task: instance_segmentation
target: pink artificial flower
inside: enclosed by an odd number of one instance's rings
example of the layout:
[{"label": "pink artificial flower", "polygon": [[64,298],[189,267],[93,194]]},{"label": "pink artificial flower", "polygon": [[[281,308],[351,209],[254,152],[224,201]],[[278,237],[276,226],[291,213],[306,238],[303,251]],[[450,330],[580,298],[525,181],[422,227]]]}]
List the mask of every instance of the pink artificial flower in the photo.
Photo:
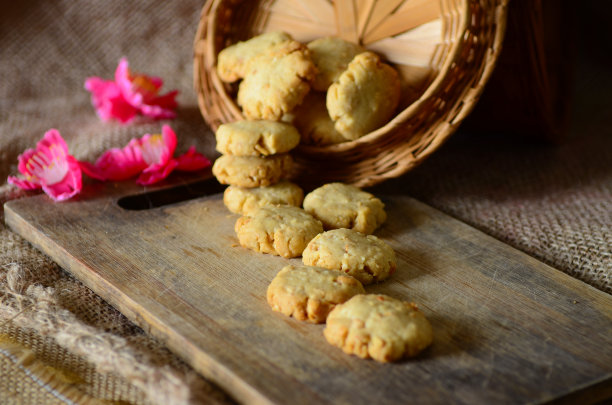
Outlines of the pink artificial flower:
[{"label": "pink artificial flower", "polygon": [[18,170],[26,179],[10,176],[8,178],[8,182],[23,189],[30,190],[41,189],[56,201],[62,201],[71,198],[82,190],[82,174],[78,161],[68,153],[68,148],[64,140],[56,129],[51,129],[45,133],[43,139],[38,142],[36,149],[29,149],[19,156]]},{"label": "pink artificial flower", "polygon": [[139,174],[137,182],[142,185],[151,185],[166,178],[173,170],[194,171],[210,166],[211,162],[203,155],[195,151],[193,147],[177,158],[173,157],[177,143],[175,131],[165,124],[162,128],[162,134],[146,134],[141,138],[134,138],[123,148],[114,148],[107,151],[98,159],[94,165],[86,162],[80,162],[83,171],[91,177],[101,180],[121,181]]},{"label": "pink artificial flower", "polygon": [[115,73],[115,80],[105,80],[98,77],[88,78],[85,83],[85,88],[92,93],[92,102],[100,118],[104,121],[108,121],[114,118],[123,123],[127,123],[133,120],[138,113],[156,119],[170,119],[176,116],[174,110],[177,106],[176,96],[179,92],[175,90],[163,95],[158,95],[163,83],[162,78],[131,72],[126,58],[121,58]]}]

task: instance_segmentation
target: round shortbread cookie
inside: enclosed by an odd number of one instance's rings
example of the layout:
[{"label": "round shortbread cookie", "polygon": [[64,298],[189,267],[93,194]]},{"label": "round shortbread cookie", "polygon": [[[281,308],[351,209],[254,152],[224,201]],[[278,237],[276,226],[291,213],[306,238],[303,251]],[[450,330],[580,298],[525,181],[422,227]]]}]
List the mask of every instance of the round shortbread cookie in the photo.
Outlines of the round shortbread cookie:
[{"label": "round shortbread cookie", "polygon": [[238,156],[248,156],[271,155],[285,153],[296,147],[300,141],[300,134],[294,126],[288,123],[265,120],[259,120],[255,121],[238,121],[220,125],[216,132],[216,148],[219,153]]},{"label": "round shortbread cookie", "polygon": [[378,56],[371,52],[365,52],[356,56],[349,64],[347,68],[333,84],[328,88],[326,104],[331,118],[335,123],[335,129],[348,139],[354,140],[384,125],[393,115],[398,104],[401,90],[398,73],[390,66],[382,62]]},{"label": "round shortbread cookie", "polygon": [[325,102],[325,93],[313,91],[311,91],[294,111],[293,115],[295,116],[293,123],[299,131],[302,144],[321,145],[329,145],[344,142],[348,140],[334,128],[334,123],[329,116]]},{"label": "round shortbread cookie", "polygon": [[283,32],[269,32],[257,36],[245,41],[234,44],[222,50],[217,57],[217,74],[222,81],[229,82],[233,82],[245,76],[248,65],[252,59],[271,50],[275,47],[284,43],[292,40],[291,36]]},{"label": "round shortbread cookie", "polygon": [[247,157],[227,155],[223,155],[218,158],[213,165],[212,172],[220,183],[234,185],[247,188],[267,186],[274,184],[285,178],[289,177],[292,169],[293,161],[290,155],[286,154],[279,154],[266,157],[248,156]]},{"label": "round shortbread cookie", "polygon": [[250,216],[243,216],[236,221],[235,229],[240,245],[257,252],[278,255],[286,258],[299,257],[308,243],[317,235],[323,231],[322,223],[300,208],[292,206],[265,206],[257,210]]},{"label": "round shortbread cookie", "polygon": [[354,186],[341,183],[329,183],[314,190],[305,196],[303,205],[304,209],[320,220],[326,229],[346,228],[355,230],[365,234],[370,234],[386,220],[386,215],[382,201],[373,195]]},{"label": "round shortbread cookie", "polygon": [[372,358],[380,362],[386,362],[398,360],[404,357],[414,357],[433,342],[433,332],[430,323],[414,303],[397,300],[385,295],[369,294],[355,296],[344,303],[338,305],[329,313],[324,335],[329,343],[340,348],[347,354],[354,354],[362,358]]},{"label": "round shortbread cookie", "polygon": [[337,305],[356,295],[365,293],[364,287],[358,280],[339,271],[309,266],[298,266],[288,265],[277,274],[270,284],[267,290],[267,301],[273,310],[295,318],[299,320],[315,323],[324,323],[329,312]]},{"label": "round shortbread cookie", "polygon": [[303,192],[301,188],[295,184],[287,181],[281,181],[268,187],[245,188],[234,186],[230,186],[225,189],[223,200],[226,207],[232,212],[245,215],[250,215],[256,210],[263,206],[276,205],[290,205],[300,207],[303,200]]},{"label": "round shortbread cookie", "polygon": [[396,270],[397,264],[394,250],[384,241],[373,235],[366,235],[350,229],[335,229],[318,235],[310,241],[302,254],[302,260],[305,265],[317,266],[330,269],[340,270],[354,277],[365,285],[384,280]]},{"label": "round shortbread cookie", "polygon": [[304,45],[297,43],[299,46],[283,48],[277,47],[274,52],[269,52],[259,56],[250,62],[245,76],[238,89],[237,102],[242,108],[244,116],[248,119],[253,120],[261,119],[278,121],[300,104],[310,89],[310,83],[314,77],[316,69],[310,58],[309,51]]},{"label": "round shortbread cookie", "polygon": [[346,70],[348,65],[356,55],[365,51],[362,47],[356,44],[337,37],[326,37],[317,39],[307,44],[311,53],[311,57],[318,71],[312,85],[313,89],[320,91],[326,91],[331,84]]}]

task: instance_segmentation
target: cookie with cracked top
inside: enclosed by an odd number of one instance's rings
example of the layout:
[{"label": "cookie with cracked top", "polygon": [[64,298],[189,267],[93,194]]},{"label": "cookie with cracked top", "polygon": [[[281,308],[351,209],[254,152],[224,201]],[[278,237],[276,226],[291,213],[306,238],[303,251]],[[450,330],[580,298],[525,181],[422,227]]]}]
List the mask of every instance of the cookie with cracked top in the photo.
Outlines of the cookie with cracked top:
[{"label": "cookie with cracked top", "polygon": [[355,230],[365,234],[370,234],[384,222],[387,216],[385,211],[383,202],[370,193],[363,191],[357,187],[342,183],[328,183],[307,194],[304,199],[303,208],[321,221],[326,229],[346,228]]},{"label": "cookie with cracked top", "polygon": [[242,108],[244,116],[251,121],[261,119],[279,121],[301,103],[311,88],[310,84],[314,78],[316,69],[310,58],[309,51],[306,46],[295,41],[289,41],[286,45],[276,47],[271,51],[256,57],[248,65],[246,73],[238,88],[237,102]]},{"label": "cookie with cracked top", "polygon": [[309,242],[317,235],[323,231],[323,227],[320,221],[316,219],[302,209],[294,206],[264,206],[257,210],[251,215],[238,218],[235,224],[235,229],[240,245],[253,251],[281,256],[286,258],[299,257]]},{"label": "cookie with cracked top", "polygon": [[217,57],[217,74],[222,81],[229,82],[237,81],[245,76],[250,61],[256,57],[269,51],[280,45],[281,46],[292,40],[291,36],[284,32],[269,32],[253,37],[248,40],[235,43],[221,50]]},{"label": "cookie with cracked top", "polygon": [[340,348],[347,354],[353,354],[362,358],[371,358],[380,362],[388,362],[415,356],[431,344],[433,340],[433,331],[430,323],[414,303],[403,301],[381,294],[366,294],[355,296],[344,303],[338,305],[329,313],[324,331],[324,336],[329,343]]},{"label": "cookie with cracked top", "polygon": [[212,169],[213,174],[221,184],[229,184],[247,188],[267,186],[277,183],[281,180],[291,176],[293,168],[293,158],[288,154],[279,154],[266,157],[252,156],[244,156],[222,155],[214,162]]},{"label": "cookie with cracked top", "polygon": [[324,323],[328,314],[336,305],[344,302],[355,295],[365,293],[363,286],[358,280],[339,271],[310,266],[301,266],[287,265],[277,274],[270,284],[267,290],[267,301],[273,310],[303,321],[314,323]]},{"label": "cookie with cracked top", "polygon": [[336,229],[319,234],[309,242],[302,255],[302,260],[304,264],[343,271],[359,280],[362,284],[366,285],[387,279],[396,269],[397,263],[394,250],[384,241],[373,235],[366,235],[350,229]]},{"label": "cookie with cracked top", "polygon": [[280,205],[290,205],[300,207],[303,200],[303,190],[297,185],[288,181],[281,181],[278,183],[264,187],[246,188],[230,185],[224,192],[223,200],[226,207],[232,212],[245,215],[251,215],[256,210],[263,206]]},{"label": "cookie with cracked top", "polygon": [[220,125],[215,134],[216,138],[216,148],[220,153],[237,156],[266,156],[288,152],[297,146],[300,141],[300,134],[294,126],[288,123],[265,120],[259,120],[251,121],[246,120],[242,121],[237,121]]},{"label": "cookie with cracked top", "polygon": [[317,72],[312,85],[314,90],[321,91],[326,91],[332,83],[334,83],[342,73],[346,70],[348,65],[353,59],[357,55],[363,52],[364,48],[354,43],[350,42],[338,37],[326,37],[313,40],[306,45],[310,51],[313,62],[317,68]]},{"label": "cookie with cracked top", "polygon": [[347,68],[329,88],[327,92],[326,105],[336,130],[348,139],[354,140],[386,124],[393,115],[398,105],[401,92],[401,87],[398,73],[389,65],[382,62],[379,56],[371,52],[363,52],[355,57],[349,64]]}]

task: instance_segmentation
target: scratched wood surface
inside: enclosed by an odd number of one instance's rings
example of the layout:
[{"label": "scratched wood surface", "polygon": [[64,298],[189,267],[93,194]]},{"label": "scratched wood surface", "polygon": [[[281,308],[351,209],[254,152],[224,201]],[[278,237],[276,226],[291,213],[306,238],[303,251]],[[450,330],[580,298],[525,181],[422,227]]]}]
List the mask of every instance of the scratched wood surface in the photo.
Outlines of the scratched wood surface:
[{"label": "scratched wood surface", "polygon": [[[147,331],[159,338],[203,375],[215,381],[239,401],[247,403],[324,403],[343,404],[400,403],[536,403],[554,400],[586,403],[612,397],[612,297],[568,276],[409,197],[380,196],[386,204],[389,220],[376,234],[394,247],[398,257],[398,271],[386,282],[367,287],[367,292],[382,292],[398,298],[415,301],[431,321],[436,335],[432,346],[416,358],[389,365],[349,356],[324,341],[323,326],[303,323],[271,311],[265,300],[266,287],[278,270],[293,260],[250,252],[238,246],[233,227],[236,217],[226,210],[214,179],[196,186],[145,195],[129,183],[88,185],[76,200],[55,204],[43,195],[10,202],[5,205],[6,223]],[[190,200],[145,210],[135,208],[167,202],[186,191],[202,196]]]}]

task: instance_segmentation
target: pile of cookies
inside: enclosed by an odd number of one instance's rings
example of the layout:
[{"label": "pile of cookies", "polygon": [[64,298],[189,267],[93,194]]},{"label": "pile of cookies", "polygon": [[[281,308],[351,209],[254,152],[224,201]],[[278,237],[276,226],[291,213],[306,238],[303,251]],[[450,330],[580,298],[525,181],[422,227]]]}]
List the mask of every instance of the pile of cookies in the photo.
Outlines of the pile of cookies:
[{"label": "pile of cookies", "polygon": [[375,53],[368,51],[356,44],[334,37],[321,38],[305,44],[295,41],[285,32],[269,32],[230,46],[219,52],[217,60],[217,76],[226,83],[239,82],[237,93],[237,102],[248,120],[267,120],[291,122],[299,129],[304,144],[327,145],[354,140],[384,125],[394,115],[400,99],[401,87],[398,73]]},{"label": "pile of cookies", "polygon": [[220,80],[231,83],[239,81],[237,101],[247,119],[221,125],[216,132],[217,150],[223,155],[215,161],[212,170],[220,183],[229,185],[224,192],[223,202],[231,212],[242,215],[235,223],[235,231],[241,246],[259,252],[290,258],[302,257],[302,265],[288,265],[280,270],[267,289],[267,300],[272,309],[297,319],[314,323],[327,323],[323,333],[327,341],[348,353],[385,362],[416,355],[432,342],[432,328],[416,305],[379,294],[367,294],[364,286],[385,280],[397,269],[395,251],[387,243],[372,234],[387,218],[381,199],[350,185],[334,182],[317,188],[304,197],[303,189],[289,181],[293,173],[293,161],[289,153],[301,142],[324,145],[354,140],[384,125],[394,113],[399,100],[400,86],[397,72],[373,53],[340,38],[323,38],[304,45],[282,32],[272,32],[226,47],[218,56],[217,71]]},{"label": "pile of cookies", "polygon": [[[241,201],[249,201],[248,205],[256,208],[242,210],[243,215],[236,220],[235,229],[240,245],[257,252],[277,255],[287,258],[302,257],[302,265],[289,264],[280,270],[267,288],[267,300],[272,309],[300,320],[315,323],[326,323],[324,335],[328,342],[343,349],[347,353],[384,362],[416,355],[432,342],[432,330],[430,324],[414,304],[400,301],[385,295],[367,294],[364,286],[385,280],[396,270],[397,264],[394,250],[386,243],[372,234],[386,219],[384,205],[380,199],[353,186],[340,183],[331,183],[316,189],[305,196],[302,209],[283,193],[272,188],[244,189]],[[228,187],[224,195],[225,205],[234,212],[238,205],[230,198],[233,193]]]}]

